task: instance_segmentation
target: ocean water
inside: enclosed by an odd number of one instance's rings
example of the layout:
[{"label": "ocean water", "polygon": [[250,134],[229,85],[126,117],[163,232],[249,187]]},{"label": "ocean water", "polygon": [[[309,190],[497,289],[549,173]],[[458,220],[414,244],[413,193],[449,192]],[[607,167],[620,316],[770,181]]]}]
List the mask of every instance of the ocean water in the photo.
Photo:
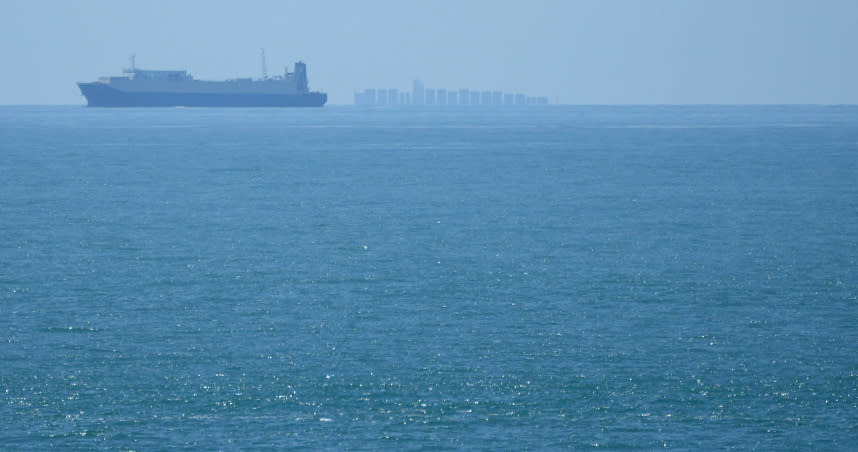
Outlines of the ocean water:
[{"label": "ocean water", "polygon": [[858,449],[858,106],[541,107],[522,109],[364,109],[332,106],[321,109],[89,109],[82,107],[0,107],[0,450],[91,449],[124,450],[197,449],[457,450]]}]

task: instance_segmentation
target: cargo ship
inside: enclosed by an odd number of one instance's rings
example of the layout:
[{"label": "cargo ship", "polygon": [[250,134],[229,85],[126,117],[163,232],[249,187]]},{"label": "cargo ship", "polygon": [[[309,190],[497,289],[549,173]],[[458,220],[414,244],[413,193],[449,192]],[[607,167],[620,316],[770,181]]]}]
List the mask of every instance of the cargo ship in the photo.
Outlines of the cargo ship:
[{"label": "cargo ship", "polygon": [[132,68],[124,70],[122,76],[101,77],[94,82],[77,83],[89,107],[321,107],[326,103],[328,94],[309,90],[306,63],[296,62],[294,72],[289,72],[287,67],[282,76],[267,77],[263,71],[263,79],[244,78],[219,81],[196,80],[187,71],[169,70],[145,70],[135,68],[132,60]]}]

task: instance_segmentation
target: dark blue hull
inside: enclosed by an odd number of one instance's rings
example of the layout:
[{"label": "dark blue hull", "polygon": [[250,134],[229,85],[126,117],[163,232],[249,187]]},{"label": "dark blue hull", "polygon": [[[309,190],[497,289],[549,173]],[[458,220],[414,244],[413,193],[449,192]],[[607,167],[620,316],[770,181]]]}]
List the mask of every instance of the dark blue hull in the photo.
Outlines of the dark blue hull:
[{"label": "dark blue hull", "polygon": [[192,107],[321,107],[326,103],[327,97],[326,93],[312,92],[301,94],[275,94],[199,93],[149,92],[125,92],[114,89],[104,83],[77,83],[90,107],[173,107],[177,106]]}]

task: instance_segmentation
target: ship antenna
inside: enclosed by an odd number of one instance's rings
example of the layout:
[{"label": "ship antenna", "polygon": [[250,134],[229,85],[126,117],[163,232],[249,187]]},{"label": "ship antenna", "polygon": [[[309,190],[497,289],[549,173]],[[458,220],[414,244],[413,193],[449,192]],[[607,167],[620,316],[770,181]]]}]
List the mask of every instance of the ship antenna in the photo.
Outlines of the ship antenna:
[{"label": "ship antenna", "polygon": [[132,54],[130,60],[131,58],[131,72],[134,72],[135,70],[135,60],[136,54]]},{"label": "ship antenna", "polygon": [[261,51],[261,63],[262,75],[262,79],[265,80],[268,78],[267,75],[267,68],[265,55],[264,48],[262,48]]}]

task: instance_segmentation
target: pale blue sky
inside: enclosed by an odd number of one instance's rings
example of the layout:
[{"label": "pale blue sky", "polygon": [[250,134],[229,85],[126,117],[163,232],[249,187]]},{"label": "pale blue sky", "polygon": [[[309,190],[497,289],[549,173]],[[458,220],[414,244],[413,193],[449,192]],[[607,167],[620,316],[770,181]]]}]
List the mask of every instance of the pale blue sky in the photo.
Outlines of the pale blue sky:
[{"label": "pale blue sky", "polygon": [[188,69],[199,79],[260,76],[259,49],[265,47],[270,74],[300,58],[308,63],[311,88],[327,91],[332,104],[351,104],[354,90],[385,87],[410,89],[412,79],[420,77],[428,87],[496,89],[544,96],[570,104],[808,103],[858,103],[858,0],[626,0],[316,1],[162,1],[82,0],[78,1],[0,0],[0,104],[85,104],[74,82],[118,74],[135,52],[138,67],[157,69]]}]

